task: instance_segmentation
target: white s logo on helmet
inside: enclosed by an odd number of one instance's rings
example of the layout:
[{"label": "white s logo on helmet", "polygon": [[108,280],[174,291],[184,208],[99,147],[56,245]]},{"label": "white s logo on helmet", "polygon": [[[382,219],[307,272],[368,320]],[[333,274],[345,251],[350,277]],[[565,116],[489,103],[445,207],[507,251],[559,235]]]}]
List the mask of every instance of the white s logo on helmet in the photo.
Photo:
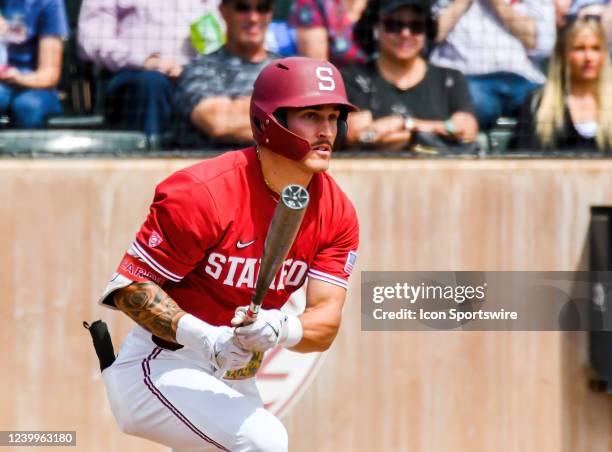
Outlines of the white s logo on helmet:
[{"label": "white s logo on helmet", "polygon": [[318,88],[322,91],[334,91],[336,86],[333,77],[333,72],[331,68],[327,67],[317,67],[315,72],[317,77],[319,80]]}]

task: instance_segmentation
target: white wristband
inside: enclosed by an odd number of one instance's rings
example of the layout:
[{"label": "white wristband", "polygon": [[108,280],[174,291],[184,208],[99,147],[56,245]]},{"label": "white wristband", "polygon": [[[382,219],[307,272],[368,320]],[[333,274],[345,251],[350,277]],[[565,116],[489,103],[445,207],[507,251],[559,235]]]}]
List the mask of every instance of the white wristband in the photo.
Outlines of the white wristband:
[{"label": "white wristband", "polygon": [[281,346],[288,348],[292,347],[296,345],[302,340],[303,336],[303,327],[299,317],[291,315],[287,315],[286,330],[286,335],[280,342]]},{"label": "white wristband", "polygon": [[178,343],[200,353],[212,354],[216,333],[217,327],[207,323],[190,314],[185,314],[178,321],[176,333],[176,338]]}]

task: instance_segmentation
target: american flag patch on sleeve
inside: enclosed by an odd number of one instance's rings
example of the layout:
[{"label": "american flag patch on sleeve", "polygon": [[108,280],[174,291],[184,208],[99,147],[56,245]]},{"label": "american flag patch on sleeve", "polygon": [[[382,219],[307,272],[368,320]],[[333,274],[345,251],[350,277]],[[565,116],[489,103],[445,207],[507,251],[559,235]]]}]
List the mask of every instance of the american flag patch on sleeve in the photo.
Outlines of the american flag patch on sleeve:
[{"label": "american flag patch on sleeve", "polygon": [[345,272],[349,275],[351,275],[355,265],[357,257],[357,253],[353,251],[349,251],[344,269]]}]

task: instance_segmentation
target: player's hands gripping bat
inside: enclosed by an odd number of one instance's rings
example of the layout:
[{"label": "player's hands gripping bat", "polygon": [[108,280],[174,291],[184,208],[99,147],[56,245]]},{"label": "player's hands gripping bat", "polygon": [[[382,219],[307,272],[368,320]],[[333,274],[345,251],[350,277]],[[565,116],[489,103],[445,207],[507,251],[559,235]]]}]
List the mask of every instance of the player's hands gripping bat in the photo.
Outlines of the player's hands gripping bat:
[{"label": "player's hands gripping bat", "polygon": [[232,325],[237,327],[235,331],[236,342],[244,349],[254,351],[264,352],[275,347],[276,345],[284,343],[289,335],[289,316],[285,313],[277,309],[270,310],[260,309],[257,319],[252,323],[243,326],[243,323],[246,318],[248,307],[243,306],[236,309],[235,315],[232,321]]},{"label": "player's hands gripping bat", "polygon": [[[284,261],[294,241],[302,221],[309,199],[309,195],[306,189],[298,185],[288,185],[282,191],[265,240],[263,255],[257,280],[254,295],[242,321],[242,325],[252,324],[256,319],[265,296],[273,280]],[[260,366],[263,356],[263,352],[255,352],[251,361],[248,366],[240,370],[228,372],[224,375],[224,379],[243,379],[252,377]]]}]

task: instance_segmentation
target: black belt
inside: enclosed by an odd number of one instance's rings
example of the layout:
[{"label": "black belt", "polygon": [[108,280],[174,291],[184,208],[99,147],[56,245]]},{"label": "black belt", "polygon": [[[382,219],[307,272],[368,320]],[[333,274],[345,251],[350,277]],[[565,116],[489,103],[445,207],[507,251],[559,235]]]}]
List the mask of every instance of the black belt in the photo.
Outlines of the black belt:
[{"label": "black belt", "polygon": [[180,349],[184,346],[177,343],[168,341],[159,337],[155,335],[152,335],[152,341],[159,347],[166,350],[175,351]]}]

